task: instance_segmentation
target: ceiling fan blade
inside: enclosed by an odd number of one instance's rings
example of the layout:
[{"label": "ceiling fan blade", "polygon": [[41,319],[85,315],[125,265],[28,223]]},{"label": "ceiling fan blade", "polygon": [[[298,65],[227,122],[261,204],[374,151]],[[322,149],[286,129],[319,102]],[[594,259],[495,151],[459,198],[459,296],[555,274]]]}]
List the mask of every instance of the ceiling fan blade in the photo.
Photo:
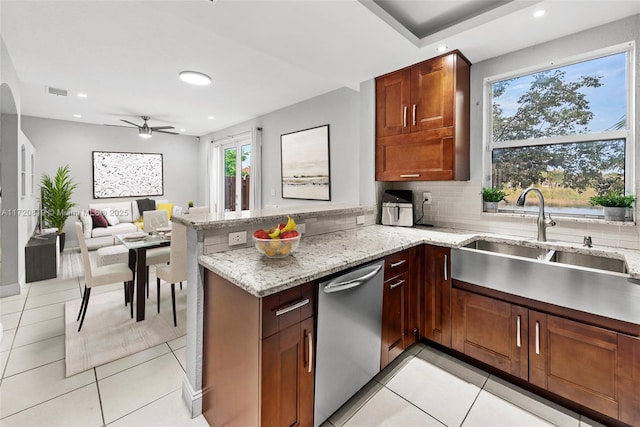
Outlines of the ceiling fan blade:
[{"label": "ceiling fan blade", "polygon": [[121,119],[121,121],[129,124],[136,127],[140,127],[140,125],[134,123],[127,120]]},{"label": "ceiling fan blade", "polygon": [[169,134],[175,135],[179,135],[179,133],[175,132],[166,131],[162,130],[155,130],[154,128],[154,132]]},{"label": "ceiling fan blade", "polygon": [[117,127],[130,128],[130,126],[121,125],[107,124],[102,124],[106,126]]},{"label": "ceiling fan blade", "polygon": [[157,130],[170,129],[174,129],[174,127],[172,126],[155,126],[150,128],[155,131]]}]

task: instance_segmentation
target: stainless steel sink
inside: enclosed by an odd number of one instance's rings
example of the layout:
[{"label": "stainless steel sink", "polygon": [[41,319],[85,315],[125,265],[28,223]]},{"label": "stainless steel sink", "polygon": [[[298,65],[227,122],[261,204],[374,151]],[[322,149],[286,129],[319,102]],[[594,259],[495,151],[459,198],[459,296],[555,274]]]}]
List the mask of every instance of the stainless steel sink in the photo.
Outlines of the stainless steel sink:
[{"label": "stainless steel sink", "polygon": [[595,255],[581,254],[556,250],[553,253],[549,261],[576,266],[621,273],[627,273],[628,271],[625,261],[618,259]]},{"label": "stainless steel sink", "polygon": [[542,260],[548,259],[552,254],[550,254],[550,250],[541,248],[529,247],[517,244],[501,243],[478,239],[464,246],[466,248],[501,254],[528,258]]}]

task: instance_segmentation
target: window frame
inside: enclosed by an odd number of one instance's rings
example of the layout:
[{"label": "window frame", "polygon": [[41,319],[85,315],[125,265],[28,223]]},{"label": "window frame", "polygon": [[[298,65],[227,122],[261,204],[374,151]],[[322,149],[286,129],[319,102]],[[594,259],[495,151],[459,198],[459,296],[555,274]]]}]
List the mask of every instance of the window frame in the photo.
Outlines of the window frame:
[{"label": "window frame", "polygon": [[[592,51],[515,70],[483,78],[483,181],[482,186],[492,187],[492,153],[495,148],[512,148],[570,143],[591,142],[619,139],[625,139],[625,194],[635,194],[636,169],[635,164],[636,151],[635,144],[636,118],[635,114],[636,96],[635,86],[636,76],[635,58],[636,52],[635,40]],[[593,133],[566,135],[533,139],[493,142],[493,107],[492,85],[497,82],[553,69],[620,53],[626,53],[626,81],[627,103],[626,107],[627,129]],[[513,213],[511,208],[508,212],[498,212],[505,214]],[[555,214],[559,216],[573,216],[568,214]]]}]

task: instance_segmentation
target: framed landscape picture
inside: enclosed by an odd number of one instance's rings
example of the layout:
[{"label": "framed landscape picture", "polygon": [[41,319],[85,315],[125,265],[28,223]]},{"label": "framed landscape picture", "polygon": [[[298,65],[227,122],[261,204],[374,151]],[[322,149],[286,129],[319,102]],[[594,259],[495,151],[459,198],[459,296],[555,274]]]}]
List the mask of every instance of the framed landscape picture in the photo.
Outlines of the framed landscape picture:
[{"label": "framed landscape picture", "polygon": [[282,187],[282,197],[291,199],[323,200],[327,201],[331,200],[330,181],[329,124],[281,135],[281,165]]},{"label": "framed landscape picture", "polygon": [[106,152],[100,151],[93,151],[93,186],[95,199],[146,196],[163,196],[163,154],[157,153]]}]

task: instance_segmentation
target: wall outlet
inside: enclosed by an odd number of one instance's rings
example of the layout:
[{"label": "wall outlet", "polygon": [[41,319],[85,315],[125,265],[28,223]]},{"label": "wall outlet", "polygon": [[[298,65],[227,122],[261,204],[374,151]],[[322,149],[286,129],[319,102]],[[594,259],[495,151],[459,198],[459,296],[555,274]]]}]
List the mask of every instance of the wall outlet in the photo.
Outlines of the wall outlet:
[{"label": "wall outlet", "polygon": [[247,235],[246,231],[242,231],[242,232],[229,233],[228,236],[228,242],[229,246],[244,244],[247,242]]},{"label": "wall outlet", "polygon": [[302,223],[303,224],[296,224],[296,232],[297,230],[300,234],[304,234],[306,231],[306,224]]},{"label": "wall outlet", "polygon": [[365,222],[365,216],[363,215],[358,215],[360,216],[356,216],[356,224],[359,225],[363,225]]},{"label": "wall outlet", "polygon": [[432,197],[431,192],[423,192],[423,203],[426,204],[431,204],[432,202]]}]

